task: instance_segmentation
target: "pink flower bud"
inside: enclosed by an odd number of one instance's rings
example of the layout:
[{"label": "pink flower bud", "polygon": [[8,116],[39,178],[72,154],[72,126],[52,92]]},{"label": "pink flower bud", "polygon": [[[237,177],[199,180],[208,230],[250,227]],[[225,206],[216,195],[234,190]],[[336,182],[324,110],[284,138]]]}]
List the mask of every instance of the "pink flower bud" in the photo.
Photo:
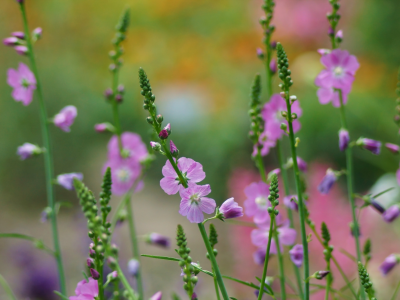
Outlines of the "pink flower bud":
[{"label": "pink flower bud", "polygon": [[100,278],[100,275],[98,271],[92,268],[91,267],[90,271],[92,278],[96,280]]},{"label": "pink flower bud", "polygon": [[34,36],[37,40],[41,38],[42,34],[42,28],[40,27],[38,27],[34,29],[32,33],[33,33]]},{"label": "pink flower bud", "polygon": [[20,157],[21,160],[25,160],[35,155],[42,153],[42,149],[35,145],[30,143],[24,143],[22,146],[18,147],[17,152],[17,153]]},{"label": "pink flower bud", "polygon": [[94,266],[94,260],[91,258],[87,258],[87,265],[89,268],[93,268]]},{"label": "pink flower bud", "polygon": [[19,46],[15,46],[14,48],[18,54],[23,55],[27,55],[28,51],[28,48],[27,47],[22,45],[17,45]]},{"label": "pink flower bud", "polygon": [[95,127],[95,131],[101,133],[107,131],[107,124],[105,123],[98,123],[100,124],[95,124],[94,129]]},{"label": "pink flower bud", "polygon": [[224,202],[219,209],[219,210],[223,215],[224,219],[236,218],[239,217],[243,216],[243,208],[239,206],[237,202],[234,201],[234,198],[230,198]]},{"label": "pink flower bud", "polygon": [[342,40],[343,38],[343,32],[344,31],[340,30],[336,33],[336,36],[334,36],[338,39]]},{"label": "pink flower bud", "polygon": [[167,131],[167,130],[164,129],[160,131],[159,136],[161,139],[167,139],[169,135]]},{"label": "pink flower bud", "polygon": [[348,146],[350,140],[349,133],[348,131],[344,129],[340,129],[339,134],[339,147],[340,151],[344,151]]},{"label": "pink flower bud", "polygon": [[23,32],[19,31],[15,32],[12,32],[11,35],[19,39],[23,39],[21,40],[25,39],[25,34]]},{"label": "pink flower bud", "polygon": [[270,67],[269,65],[272,74],[275,74],[277,71],[277,62],[275,58],[273,58],[270,63]]},{"label": "pink flower bud", "polygon": [[161,300],[162,298],[162,292],[160,291],[158,292],[151,297],[150,300]]},{"label": "pink flower bud", "polygon": [[18,39],[17,37],[8,37],[4,39],[3,40],[3,44],[7,46],[13,46],[18,45],[19,40]]},{"label": "pink flower bud", "polygon": [[398,154],[400,149],[400,147],[398,145],[389,143],[387,143],[386,142],[385,147],[394,154]]}]

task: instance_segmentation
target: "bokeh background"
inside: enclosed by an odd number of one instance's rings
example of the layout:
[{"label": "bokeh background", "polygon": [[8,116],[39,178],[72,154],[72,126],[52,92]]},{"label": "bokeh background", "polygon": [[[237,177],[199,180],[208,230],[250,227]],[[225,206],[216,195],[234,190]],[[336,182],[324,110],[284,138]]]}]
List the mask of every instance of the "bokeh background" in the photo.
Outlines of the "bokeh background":
[{"label": "bokeh background", "polygon": [[[259,178],[250,157],[251,145],[247,138],[249,91],[254,74],[260,72],[264,77],[264,67],[256,55],[256,47],[262,47],[262,32],[258,20],[263,14],[260,0],[239,1],[235,0],[155,0],[151,1],[137,0],[92,0],[70,1],[26,0],[31,29],[41,26],[45,32],[35,48],[49,114],[53,115],[66,105],[72,104],[78,108],[78,117],[69,134],[52,127],[56,174],[83,171],[87,185],[98,193],[100,187],[102,166],[106,158],[106,146],[110,136],[93,131],[94,123],[113,120],[110,105],[103,99],[103,92],[111,83],[108,55],[115,26],[123,9],[128,5],[131,9],[131,24],[124,47],[126,51],[120,79],[127,89],[121,111],[123,130],[138,132],[146,143],[150,140],[149,127],[146,122],[136,72],[141,65],[147,71],[163,118],[172,124],[174,141],[183,154],[202,163],[213,191],[211,196],[220,203],[231,196],[242,203],[245,198],[242,188]],[[340,181],[331,195],[323,197],[315,190],[327,167],[343,168],[344,156],[338,151],[337,132],[340,126],[339,112],[330,105],[319,105],[313,80],[321,69],[316,49],[330,47],[327,34],[328,24],[324,15],[331,9],[327,0],[277,0],[274,21],[276,28],[274,39],[283,43],[290,59],[294,82],[293,91],[298,97],[302,108],[299,155],[309,163],[308,179],[312,216],[318,224],[325,220],[331,229],[338,256],[350,277],[354,279],[354,263],[339,252],[340,247],[353,253],[353,241],[349,233],[350,210],[346,199],[344,181]],[[394,143],[398,143],[398,129],[392,120],[395,113],[395,86],[400,59],[399,18],[400,2],[395,0],[348,1],[343,3],[339,28],[344,30],[343,47],[358,57],[360,65],[347,107],[351,137],[364,136]],[[11,89],[6,83],[6,70],[25,60],[8,47],[0,47],[0,232],[15,232],[33,235],[51,244],[49,224],[39,223],[40,213],[46,205],[42,157],[20,162],[15,149],[24,142],[41,144],[37,101],[25,108],[11,98]],[[206,269],[210,268],[196,227],[178,214],[179,197],[165,195],[158,186],[165,158],[159,156],[146,177],[144,190],[133,199],[139,234],[158,232],[174,238],[175,225],[182,222],[187,230],[194,260],[199,260]],[[51,293],[41,294],[33,288],[41,284],[47,288],[54,283],[54,265],[52,260],[28,243],[14,240],[0,240],[0,273],[7,278],[21,299],[43,300],[56,299]],[[70,294],[81,276],[87,252],[86,226],[74,193],[56,187],[57,200],[71,202],[71,207],[62,209],[59,216],[61,238]],[[362,215],[362,242],[370,235],[373,241],[373,259],[369,267],[380,297],[389,297],[400,276],[400,267],[384,279],[378,271],[378,266],[386,255],[400,251],[399,223],[385,224],[377,213],[367,208]],[[221,243],[219,247],[223,272],[250,281],[261,274],[261,268],[253,264],[250,228],[218,223]],[[356,192],[367,193],[374,184],[376,191],[397,185],[393,175],[398,167],[399,158],[385,151],[379,156],[355,149]],[[173,290],[183,295],[179,267],[174,263],[143,259],[146,296],[163,289],[167,299]],[[13,31],[23,30],[18,5],[12,0],[3,0],[0,4],[0,37],[5,38]],[[123,263],[131,257],[126,225],[117,231],[116,241],[121,248]],[[199,298],[214,299],[210,278],[201,277],[198,289]],[[313,271],[324,267],[322,249],[312,240]],[[229,289],[240,299],[254,299],[253,290],[228,283]],[[142,252],[163,255],[174,255],[174,251],[159,249],[142,244]],[[385,207],[400,197],[397,189],[380,199]],[[273,151],[265,160],[268,171],[277,167],[276,156]],[[276,261],[274,261],[268,275],[276,276]],[[336,275],[335,287],[341,287],[341,279]],[[278,91],[276,78],[273,86]],[[290,278],[292,270],[287,268]]]}]

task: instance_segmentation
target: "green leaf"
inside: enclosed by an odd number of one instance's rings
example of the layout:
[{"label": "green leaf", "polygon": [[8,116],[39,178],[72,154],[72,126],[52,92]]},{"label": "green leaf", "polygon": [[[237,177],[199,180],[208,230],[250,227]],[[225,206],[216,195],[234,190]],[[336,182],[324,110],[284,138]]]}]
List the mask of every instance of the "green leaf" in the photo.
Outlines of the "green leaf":
[{"label": "green leaf", "polygon": [[390,187],[392,188],[389,188],[377,194],[373,195],[373,198],[376,198],[394,189],[394,187]]},{"label": "green leaf", "polygon": [[0,233],[0,238],[14,238],[27,240],[32,242],[37,249],[43,250],[50,254],[54,256],[56,254],[50,248],[44,245],[43,241],[27,235],[15,233]]},{"label": "green leaf", "polygon": [[87,275],[83,270],[82,273],[87,283],[88,281],[89,283],[89,279]]},{"label": "green leaf", "polygon": [[175,293],[173,293],[172,296],[172,300],[181,300],[179,296]]},{"label": "green leaf", "polygon": [[8,296],[10,300],[17,300],[11,288],[8,283],[2,275],[0,275],[0,285],[1,285]]},{"label": "green leaf", "polygon": [[175,261],[180,261],[181,259],[170,257],[165,256],[161,256],[149,255],[143,254],[140,256],[146,257],[158,259],[164,260]]}]

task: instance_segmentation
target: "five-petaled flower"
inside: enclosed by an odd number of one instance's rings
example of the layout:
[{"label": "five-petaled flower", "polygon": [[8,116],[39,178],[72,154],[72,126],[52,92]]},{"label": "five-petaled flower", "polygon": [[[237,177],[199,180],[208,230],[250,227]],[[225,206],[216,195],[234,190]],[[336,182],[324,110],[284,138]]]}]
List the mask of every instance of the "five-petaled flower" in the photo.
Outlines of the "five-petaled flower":
[{"label": "five-petaled flower", "polygon": [[89,283],[85,280],[80,281],[77,285],[75,292],[76,296],[72,296],[68,298],[71,300],[92,300],[96,298],[94,297],[97,297],[99,293],[98,288],[98,282],[91,277],[89,277]]},{"label": "five-petaled flower", "polygon": [[271,205],[268,199],[269,193],[269,185],[261,181],[260,182],[251,184],[245,188],[244,192],[247,197],[244,203],[245,211],[248,216],[254,217],[254,223],[261,224],[267,222],[270,218],[269,214],[267,210]]},{"label": "five-petaled flower", "polygon": [[25,106],[30,104],[33,98],[33,93],[36,88],[36,80],[34,74],[30,70],[28,66],[21,62],[17,70],[13,69],[9,69],[7,73],[7,83],[13,88],[12,97],[17,101],[21,101]]},{"label": "five-petaled flower", "polygon": [[211,191],[210,185],[191,185],[186,189],[180,191],[181,200],[179,213],[184,216],[186,216],[191,223],[201,223],[204,219],[203,213],[211,214],[215,211],[216,203],[213,199],[206,197]]},{"label": "five-petaled flower", "polygon": [[65,107],[56,115],[55,115],[53,120],[54,124],[62,130],[66,132],[70,132],[70,127],[74,122],[75,119],[77,115],[77,108],[74,106],[70,105]]}]

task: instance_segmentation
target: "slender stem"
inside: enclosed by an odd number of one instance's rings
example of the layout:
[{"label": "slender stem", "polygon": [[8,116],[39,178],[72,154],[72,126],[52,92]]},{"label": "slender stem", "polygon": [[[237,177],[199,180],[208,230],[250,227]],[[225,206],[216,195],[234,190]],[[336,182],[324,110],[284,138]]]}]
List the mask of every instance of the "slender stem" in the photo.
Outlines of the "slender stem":
[{"label": "slender stem", "polygon": [[214,282],[215,292],[216,292],[217,300],[218,300],[222,299],[220,297],[219,287],[218,289],[218,284],[215,274],[214,270],[212,267],[212,271],[214,274],[214,279],[213,277]]},{"label": "slender stem", "polygon": [[[329,300],[330,287],[332,282],[332,275],[333,274],[329,273],[326,278],[326,287],[325,296],[325,300]],[[326,270],[330,272],[331,271],[330,264],[330,260],[327,261],[327,266]]]},{"label": "slender stem", "polygon": [[[352,151],[352,147],[347,147],[346,151],[346,173],[348,193],[348,199],[349,197],[352,212],[352,216],[354,227],[354,235],[356,248],[357,260],[358,261],[362,262],[359,237],[359,225],[357,220],[356,211],[355,201],[353,193],[353,176],[354,178],[353,172]],[[341,121],[343,129],[348,130],[346,119],[344,103],[343,102],[342,92],[343,91],[339,90],[340,106],[340,111]],[[359,283],[361,294],[361,299],[365,300],[365,295],[363,287],[360,280]]]},{"label": "slender stem", "polygon": [[198,223],[198,226],[204,242],[212,265],[213,271],[215,272],[214,277],[217,280],[222,296],[224,300],[228,300],[230,299],[226,290],[216,259],[208,237],[204,226],[202,223]]},{"label": "slender stem", "polygon": [[137,299],[134,292],[125,276],[118,263],[117,263],[115,267],[117,270],[118,276],[126,290],[127,290],[129,294],[131,299]]},{"label": "slender stem", "polygon": [[[293,166],[295,177],[295,183],[297,192],[298,200],[299,211],[300,223],[301,235],[304,253],[304,278],[309,278],[309,260],[308,245],[305,226],[305,217],[303,196],[302,194],[300,178],[300,173],[297,161],[297,153],[292,122],[293,121],[292,117],[291,106],[288,92],[286,93],[285,98],[287,106],[287,110],[289,130],[289,137],[290,141],[292,158],[293,162]],[[305,280],[304,285],[304,300],[309,300],[309,282]]]},{"label": "slender stem", "polygon": [[267,101],[269,100],[272,94],[272,75],[273,75],[271,71],[270,66],[272,55],[272,50],[270,44],[270,37],[269,33],[266,37],[265,43],[266,53],[265,67],[266,73],[267,91],[266,93],[267,97]]},{"label": "slender stem", "polygon": [[[281,145],[281,141],[279,139],[277,142],[277,148],[279,164],[282,179],[285,192],[285,196],[289,196],[290,192],[289,187],[289,183],[288,178],[287,171],[284,167],[284,158],[283,149]],[[303,294],[302,281],[299,268],[293,263],[292,265],[296,276],[297,283],[299,295],[302,300],[303,298]],[[292,210],[289,208],[287,208],[287,213],[290,223],[290,228],[294,228],[294,223]]]},{"label": "slender stem", "polygon": [[265,283],[267,271],[268,267],[270,250],[271,242],[273,234],[273,227],[275,218],[275,214],[273,213],[269,215],[271,216],[269,232],[268,241],[264,263],[263,271],[262,276],[261,283],[259,291],[258,300],[261,300],[264,292]]},{"label": "slender stem", "polygon": [[274,234],[274,238],[277,250],[278,262],[279,268],[279,272],[281,291],[281,300],[286,300],[285,280],[284,266],[282,253],[281,252],[279,240],[278,235],[279,234],[277,230],[276,220],[274,218],[274,229],[275,227]]},{"label": "slender stem", "polygon": [[260,149],[258,149],[258,152],[256,156],[256,165],[259,171],[261,177],[264,182],[267,182],[266,172],[265,171],[263,163],[262,158],[260,151]]},{"label": "slender stem", "polygon": [[[98,294],[99,300],[105,300],[104,296],[103,277],[103,262],[99,255],[99,254],[96,253],[95,262],[95,266],[97,271],[99,272],[100,276],[97,280],[98,284]],[[93,240],[94,240],[95,248],[96,249],[98,245],[98,236],[96,235]]]},{"label": "slender stem", "polygon": [[32,43],[31,42],[24,1],[21,1],[20,6],[22,15],[27,48],[32,70],[37,81],[36,87],[40,109],[40,114],[41,128],[44,146],[47,150],[42,154],[44,155],[45,169],[46,183],[47,199],[48,205],[52,211],[50,215],[52,230],[52,235],[54,247],[54,255],[56,260],[59,280],[60,290],[63,295],[66,295],[66,291],[65,278],[58,234],[57,221],[57,216],[55,206],[54,188],[52,183],[53,177],[53,163],[52,148],[48,124],[48,119],[46,107],[43,97],[42,88],[35,60]]},{"label": "slender stem", "polygon": [[119,73],[118,72],[119,68],[118,68],[113,71],[112,89],[114,97],[112,101],[112,106],[115,130],[116,136],[117,134],[119,149],[121,153],[123,149],[121,137],[122,130],[121,129],[119,114],[118,109],[119,104],[118,103],[115,99],[115,95],[117,95],[118,81],[118,77]]},{"label": "slender stem", "polygon": [[[138,261],[140,266],[140,259],[139,248],[137,240],[136,232],[134,223],[134,219],[132,209],[131,198],[129,197],[126,203],[127,209],[128,214],[127,215],[129,226],[130,235],[132,247],[132,253],[134,258]],[[136,276],[137,282],[137,286],[139,297],[140,300],[144,300],[143,287],[141,270],[139,269]]]},{"label": "slender stem", "polygon": [[14,294],[11,288],[8,283],[2,275],[0,273],[0,285],[1,285],[8,296],[10,300],[17,300],[17,299]]}]

